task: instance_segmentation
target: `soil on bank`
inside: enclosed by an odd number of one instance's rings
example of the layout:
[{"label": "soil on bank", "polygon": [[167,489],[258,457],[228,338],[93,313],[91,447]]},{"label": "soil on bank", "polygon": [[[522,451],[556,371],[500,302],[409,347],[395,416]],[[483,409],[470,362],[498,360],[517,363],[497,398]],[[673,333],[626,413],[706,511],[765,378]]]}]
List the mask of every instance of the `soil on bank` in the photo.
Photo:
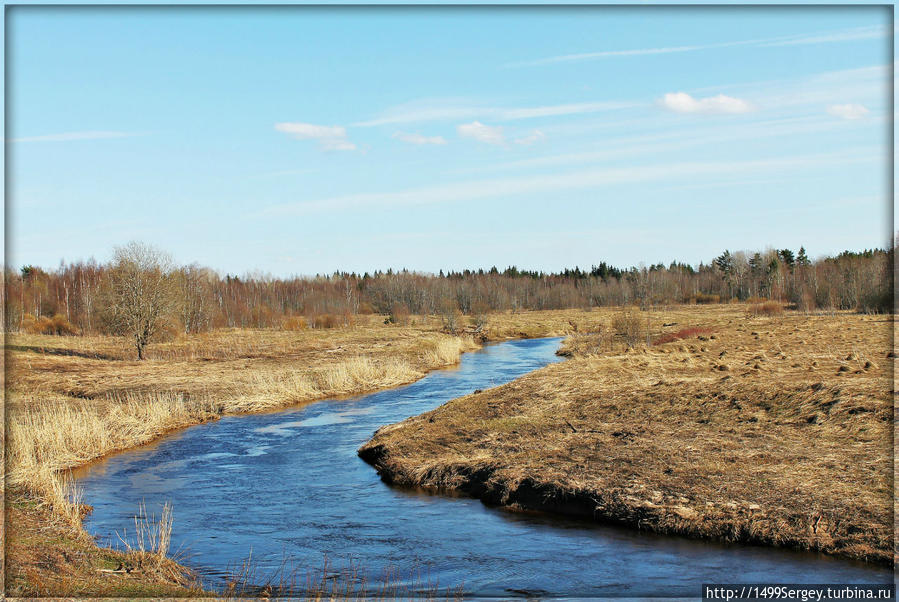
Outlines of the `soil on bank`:
[{"label": "soil on bank", "polygon": [[491,503],[572,514],[664,533],[813,550],[880,563],[893,563],[892,350],[892,317],[849,314],[809,315],[794,312],[772,317],[753,317],[743,305],[636,312],[641,321],[660,325],[653,344],[622,351],[611,324],[617,317],[605,312],[609,327],[572,336],[562,350],[573,359],[547,367],[508,384],[454,400],[437,409],[380,430],[358,453],[390,483],[466,493]]}]

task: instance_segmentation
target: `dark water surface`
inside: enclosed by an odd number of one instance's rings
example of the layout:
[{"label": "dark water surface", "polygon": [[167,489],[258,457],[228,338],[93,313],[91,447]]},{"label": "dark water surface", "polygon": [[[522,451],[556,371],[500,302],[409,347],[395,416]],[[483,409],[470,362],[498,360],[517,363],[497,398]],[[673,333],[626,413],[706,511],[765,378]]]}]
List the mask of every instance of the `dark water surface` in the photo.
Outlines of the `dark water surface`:
[{"label": "dark water surface", "polygon": [[485,506],[477,500],[432,495],[388,487],[355,453],[378,427],[415,415],[477,389],[499,385],[555,361],[559,338],[505,342],[465,355],[457,368],[433,372],[412,385],[355,398],[322,402],[269,414],[228,417],[171,434],[153,444],[111,457],[76,474],[86,501],[95,507],[85,526],[103,544],[116,546],[119,534],[133,532],[133,517],[141,501],[156,515],[164,502],[171,501],[174,510],[173,549],[185,551],[184,563],[198,571],[208,587],[222,587],[222,578],[251,552],[261,571],[274,570],[286,556],[311,569],[322,565],[324,554],[333,566],[355,565],[370,575],[369,582],[378,582],[386,566],[396,567],[403,578],[416,566],[442,588],[461,585],[470,595],[511,597],[518,591],[545,592],[544,596],[698,596],[701,582],[863,583],[893,581],[889,569],[813,554],[746,546],[727,546],[649,534],[544,515],[516,513]]}]

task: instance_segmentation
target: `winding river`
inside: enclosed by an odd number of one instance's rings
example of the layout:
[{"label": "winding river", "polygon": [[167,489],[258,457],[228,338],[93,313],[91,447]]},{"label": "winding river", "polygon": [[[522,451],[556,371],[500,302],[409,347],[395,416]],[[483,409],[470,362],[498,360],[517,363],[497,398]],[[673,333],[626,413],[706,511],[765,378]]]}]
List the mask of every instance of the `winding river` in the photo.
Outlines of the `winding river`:
[{"label": "winding river", "polygon": [[503,342],[463,356],[459,367],[437,371],[408,386],[349,399],[330,400],[268,414],[227,417],[170,434],[152,444],[110,457],[77,472],[85,502],[95,507],[85,526],[101,545],[120,546],[118,534],[132,534],[134,514],[141,502],[158,515],[163,502],[171,501],[174,513],[173,550],[181,553],[182,562],[198,571],[207,587],[220,588],[227,573],[236,569],[250,552],[259,572],[274,571],[285,557],[310,568],[321,567],[326,556],[331,567],[354,566],[368,574],[368,582],[378,583],[386,567],[395,567],[402,579],[415,569],[442,588],[460,585],[472,597],[543,596],[699,596],[701,582],[892,583],[890,569],[813,554],[749,546],[725,545],[667,537],[533,513],[518,513],[486,506],[477,500],[434,495],[388,487],[355,452],[379,427],[428,410],[458,396],[507,382],[555,361],[559,338]]}]

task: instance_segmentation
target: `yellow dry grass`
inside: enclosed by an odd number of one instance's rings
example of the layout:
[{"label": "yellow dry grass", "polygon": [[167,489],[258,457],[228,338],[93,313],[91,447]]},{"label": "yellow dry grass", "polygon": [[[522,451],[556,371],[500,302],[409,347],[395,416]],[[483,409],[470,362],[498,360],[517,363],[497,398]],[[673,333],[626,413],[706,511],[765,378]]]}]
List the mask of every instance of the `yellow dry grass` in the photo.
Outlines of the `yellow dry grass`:
[{"label": "yellow dry grass", "polygon": [[688,328],[706,329],[685,339],[628,350],[612,326],[617,309],[586,313],[602,334],[588,334],[583,327],[565,345],[573,359],[547,367],[501,387],[457,399],[433,411],[381,429],[359,452],[389,480],[401,484],[463,491],[495,503],[567,512],[665,533],[811,549],[878,562],[892,562],[892,316],[814,315],[791,312],[773,316],[754,316],[742,305],[667,308],[638,314],[646,320],[651,339]]},{"label": "yellow dry grass", "polygon": [[[138,362],[124,340],[108,337],[62,337],[42,335],[9,335],[6,342],[8,374],[6,405],[7,432],[6,451],[7,484],[13,500],[28,499],[38,504],[30,512],[50,513],[73,529],[68,539],[81,542],[82,507],[65,471],[111,453],[148,442],[168,431],[230,414],[266,411],[329,397],[352,395],[411,382],[433,369],[457,363],[462,352],[477,347],[470,339],[441,333],[431,326],[405,327],[388,326],[371,321],[370,325],[339,329],[292,332],[251,330],[218,331],[149,346],[146,361]],[[28,558],[19,545],[28,538],[11,538],[12,558]],[[29,581],[60,585],[37,569]],[[26,583],[21,591],[28,595],[47,590],[30,589]]]}]

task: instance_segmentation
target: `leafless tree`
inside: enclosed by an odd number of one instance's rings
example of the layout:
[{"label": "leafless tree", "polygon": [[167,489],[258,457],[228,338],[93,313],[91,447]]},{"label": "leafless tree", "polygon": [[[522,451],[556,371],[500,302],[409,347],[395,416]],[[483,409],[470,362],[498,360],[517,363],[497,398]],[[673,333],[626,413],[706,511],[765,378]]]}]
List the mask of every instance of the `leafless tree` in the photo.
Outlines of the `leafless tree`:
[{"label": "leafless tree", "polygon": [[146,346],[158,331],[175,307],[177,285],[173,272],[173,264],[169,255],[151,246],[137,242],[132,242],[127,245],[115,249],[113,259],[105,282],[104,299],[108,324],[114,332],[133,339],[139,360],[143,359]]}]

